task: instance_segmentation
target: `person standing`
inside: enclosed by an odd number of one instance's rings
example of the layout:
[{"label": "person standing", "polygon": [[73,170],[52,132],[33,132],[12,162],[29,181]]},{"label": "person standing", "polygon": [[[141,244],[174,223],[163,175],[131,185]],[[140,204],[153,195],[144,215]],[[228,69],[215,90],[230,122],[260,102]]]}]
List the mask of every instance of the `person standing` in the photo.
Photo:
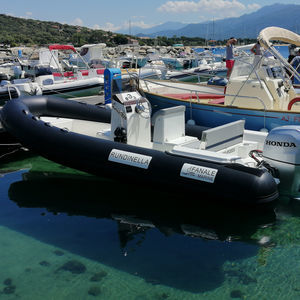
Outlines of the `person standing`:
[{"label": "person standing", "polygon": [[296,55],[296,46],[293,44],[291,44],[288,46],[289,54],[289,55],[287,60],[290,64],[291,62]]},{"label": "person standing", "polygon": [[[295,70],[300,74],[300,49],[298,49],[298,50],[295,57],[292,59],[291,63],[290,63]],[[296,84],[300,84],[300,81],[299,81],[297,77],[296,79],[294,75],[293,83]]]},{"label": "person standing", "polygon": [[234,59],[233,48],[237,41],[238,40],[233,37],[232,37],[227,41],[226,46],[226,62],[227,74],[227,78],[228,80],[231,74],[234,63]]},{"label": "person standing", "polygon": [[249,50],[256,55],[262,55],[262,51],[261,46],[259,42],[258,42]]},{"label": "person standing", "polygon": [[261,46],[258,40],[250,50],[254,55],[254,58],[253,63],[256,68],[258,68],[262,59],[262,57],[263,51]]}]

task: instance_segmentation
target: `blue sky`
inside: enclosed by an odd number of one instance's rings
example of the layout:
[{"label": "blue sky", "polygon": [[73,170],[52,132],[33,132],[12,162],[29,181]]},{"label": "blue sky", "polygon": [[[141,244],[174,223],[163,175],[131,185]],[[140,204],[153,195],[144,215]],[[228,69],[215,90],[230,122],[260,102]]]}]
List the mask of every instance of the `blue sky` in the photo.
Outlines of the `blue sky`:
[{"label": "blue sky", "polygon": [[54,21],[67,24],[84,26],[97,29],[109,30],[115,32],[119,30],[128,28],[130,23],[132,27],[135,25],[145,28],[152,27],[169,21],[173,21],[187,23],[197,23],[231,17],[237,17],[243,14],[253,12],[263,6],[270,5],[275,3],[290,4],[300,4],[300,0],[288,1],[290,0],[256,0],[252,1],[244,0],[189,0],[179,1],[157,0],[52,0],[48,1],[42,0],[14,0],[10,1],[0,0],[1,6],[1,13],[19,17],[28,18],[46,21]]}]

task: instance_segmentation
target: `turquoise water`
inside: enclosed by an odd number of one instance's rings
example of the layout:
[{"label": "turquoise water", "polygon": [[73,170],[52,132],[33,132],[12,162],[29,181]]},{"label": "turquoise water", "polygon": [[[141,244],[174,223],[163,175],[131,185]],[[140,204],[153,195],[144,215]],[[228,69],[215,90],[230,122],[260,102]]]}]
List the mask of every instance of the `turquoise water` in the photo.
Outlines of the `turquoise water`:
[{"label": "turquoise water", "polygon": [[0,262],[0,299],[196,299],[300,299],[300,202],[293,202],[282,199],[272,207],[257,210],[239,209],[222,204],[207,205],[203,195],[173,194],[169,191],[158,191],[154,186],[130,184],[94,177],[51,162],[27,152],[20,151],[0,159],[0,252],[2,256]]}]

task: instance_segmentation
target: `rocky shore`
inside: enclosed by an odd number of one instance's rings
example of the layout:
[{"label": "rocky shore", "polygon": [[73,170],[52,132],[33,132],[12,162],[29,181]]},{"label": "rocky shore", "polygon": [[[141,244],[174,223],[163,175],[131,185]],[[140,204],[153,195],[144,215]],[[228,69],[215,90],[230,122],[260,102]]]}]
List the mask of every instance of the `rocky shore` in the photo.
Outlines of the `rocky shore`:
[{"label": "rocky shore", "polygon": [[[191,55],[194,51],[190,46],[140,46],[132,44],[128,44],[124,45],[120,45],[116,47],[103,47],[103,55],[107,58],[114,58],[119,55],[132,55],[144,57],[146,56],[158,54],[159,55],[166,55],[172,57],[178,57],[187,56]],[[43,47],[16,47],[12,48],[8,48],[6,52],[4,48],[0,53],[0,59],[2,62],[9,59],[12,55],[16,57],[18,56],[20,52],[26,57],[31,56],[31,59],[35,59],[38,58],[38,49]],[[80,48],[77,48],[78,52],[80,52]]]}]

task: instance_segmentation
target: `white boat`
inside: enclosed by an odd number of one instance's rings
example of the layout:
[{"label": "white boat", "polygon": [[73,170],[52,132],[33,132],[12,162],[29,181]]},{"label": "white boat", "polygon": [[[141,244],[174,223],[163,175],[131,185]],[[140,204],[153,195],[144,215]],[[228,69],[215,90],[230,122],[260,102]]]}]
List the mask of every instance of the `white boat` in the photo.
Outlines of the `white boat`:
[{"label": "white boat", "polygon": [[85,63],[87,63],[90,67],[99,68],[104,67],[104,65],[102,65],[102,61],[104,60],[104,56],[103,51],[107,44],[103,43],[99,43],[97,44],[86,44],[82,46],[81,46],[79,54],[75,53],[70,56],[69,60],[68,60],[71,65],[75,65],[79,67],[86,67]]},{"label": "white boat", "polygon": [[16,86],[20,91],[22,95],[56,95],[63,98],[90,96],[99,94],[103,89],[104,80],[103,73],[96,69],[90,68],[86,63],[86,67],[83,71],[76,68],[68,69],[71,71],[64,69],[64,65],[70,67],[72,66],[68,65],[67,60],[58,61],[58,51],[61,50],[77,53],[76,49],[70,45],[50,45],[49,49],[39,50],[39,60],[27,62],[27,66],[23,61],[23,67],[30,76],[26,78],[13,80],[12,84]]},{"label": "white boat", "polygon": [[214,76],[218,76],[225,77],[227,70],[222,55],[215,55],[211,50],[206,50],[202,52],[190,54],[189,56],[177,58],[178,57],[160,57],[165,64],[167,69],[164,79],[177,80],[187,82],[201,82],[206,81],[210,78]]}]

